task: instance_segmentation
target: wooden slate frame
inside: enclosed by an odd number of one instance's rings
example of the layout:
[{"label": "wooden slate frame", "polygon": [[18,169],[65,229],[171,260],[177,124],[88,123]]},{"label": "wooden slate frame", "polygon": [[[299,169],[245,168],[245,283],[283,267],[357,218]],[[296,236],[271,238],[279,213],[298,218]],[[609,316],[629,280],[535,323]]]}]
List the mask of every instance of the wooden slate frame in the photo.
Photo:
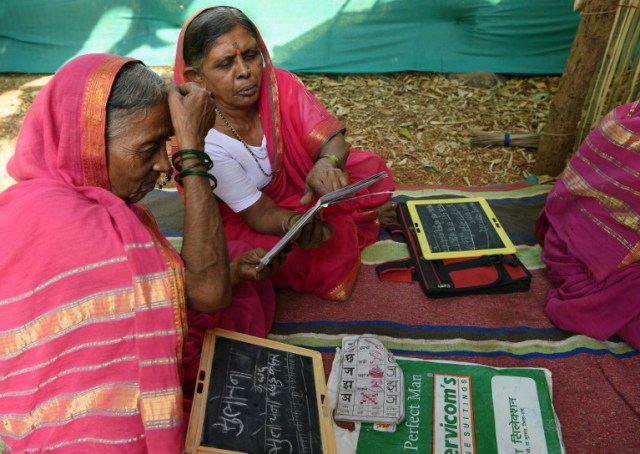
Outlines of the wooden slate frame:
[{"label": "wooden slate frame", "polygon": [[269,340],[216,328],[206,332],[204,340],[192,407],[186,439],[185,452],[189,454],[233,454],[244,453],[239,451],[202,446],[203,426],[205,420],[210,382],[215,375],[211,370],[214,360],[216,339],[222,337],[263,347],[310,358],[313,364],[313,371],[320,430],[322,453],[335,454],[335,444],[328,395],[321,354],[312,350]]}]

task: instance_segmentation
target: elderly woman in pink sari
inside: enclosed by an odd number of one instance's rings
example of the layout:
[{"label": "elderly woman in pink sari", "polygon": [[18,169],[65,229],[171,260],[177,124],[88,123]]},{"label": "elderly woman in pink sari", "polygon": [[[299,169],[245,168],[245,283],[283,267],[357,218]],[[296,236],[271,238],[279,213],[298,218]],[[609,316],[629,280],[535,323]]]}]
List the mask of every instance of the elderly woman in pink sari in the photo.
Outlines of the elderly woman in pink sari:
[{"label": "elderly woman in pink sari", "polygon": [[[208,160],[203,151],[204,137],[215,120],[214,103],[209,94],[195,84],[168,84],[136,60],[102,54],[78,57],[62,67],[36,97],[20,130],[15,153],[6,168],[18,182],[0,194],[0,411],[0,437],[12,452],[37,451],[75,452],[178,453],[184,448],[183,382],[193,380],[198,361],[198,347],[204,328],[219,326],[265,337],[272,321],[275,301],[271,284],[254,272],[262,251],[248,251],[233,243],[228,248],[240,258],[229,264],[227,245],[208,174]],[[161,173],[172,171],[165,144],[173,134],[184,153],[179,163],[185,196],[184,243],[180,255],[160,234],[148,209],[137,204],[155,185]],[[187,317],[195,321],[187,332]]]},{"label": "elderly woman in pink sari", "polygon": [[600,124],[590,133],[570,161],[549,195],[544,209],[537,223],[538,240],[543,247],[542,256],[555,287],[548,295],[545,312],[558,327],[604,340],[616,334],[640,351],[640,102],[635,102],[618,107],[604,117]]},{"label": "elderly woman in pink sari", "polygon": [[293,250],[272,280],[277,287],[288,287],[300,292],[313,292],[322,298],[339,301],[347,299],[353,290],[359,269],[361,249],[377,240],[381,221],[391,220],[395,215],[390,199],[394,186],[390,171],[380,157],[372,153],[349,149],[344,137],[345,128],[302,84],[292,73],[273,67],[267,50],[254,24],[239,9],[224,6],[205,9],[193,15],[183,26],[177,47],[174,77],[177,82],[193,81],[206,88],[216,99],[218,120],[206,138],[206,150],[215,164],[212,172],[221,183],[215,193],[219,198],[226,232],[229,239],[241,238],[254,246],[269,249],[285,234],[304,211],[322,195],[382,171],[390,175],[360,193],[368,196],[329,207],[296,239],[300,247]]}]

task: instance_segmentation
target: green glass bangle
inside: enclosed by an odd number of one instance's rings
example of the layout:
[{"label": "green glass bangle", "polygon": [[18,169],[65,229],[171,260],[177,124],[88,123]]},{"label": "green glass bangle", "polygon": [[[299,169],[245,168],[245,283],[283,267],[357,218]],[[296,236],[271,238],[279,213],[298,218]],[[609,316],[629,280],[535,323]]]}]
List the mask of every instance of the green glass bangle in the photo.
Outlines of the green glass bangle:
[{"label": "green glass bangle", "polygon": [[180,170],[178,173],[183,173],[187,171],[196,170],[210,171],[213,166],[211,162],[210,164],[212,165],[207,165],[207,163],[194,163]]},{"label": "green glass bangle", "polygon": [[182,149],[174,153],[174,158],[178,158],[182,156],[187,154],[194,155],[206,155],[206,154],[203,150],[195,149]]},{"label": "green glass bangle", "polygon": [[176,182],[182,186],[182,182],[185,176],[199,176],[204,177],[209,179],[212,192],[217,186],[217,179],[211,174],[207,171],[193,169],[194,166],[192,166],[179,172],[175,177]]},{"label": "green glass bangle", "polygon": [[198,159],[202,160],[202,164],[209,170],[213,167],[213,163],[210,157],[206,153],[201,150],[191,149],[186,149],[176,152],[172,157],[172,162],[177,171],[180,172],[182,171],[182,162],[187,159]]},{"label": "green glass bangle", "polygon": [[325,158],[329,159],[334,162],[337,168],[341,170],[343,170],[344,165],[342,162],[336,155],[332,154],[326,154],[321,156],[320,155],[319,159]]},{"label": "green glass bangle", "polygon": [[195,154],[185,153],[177,159],[172,159],[172,162],[177,171],[179,172],[183,170],[183,164],[182,164],[184,160],[196,159],[200,161],[199,163],[191,165],[199,166],[203,166],[208,170],[213,167],[213,163],[210,157],[205,154]]}]

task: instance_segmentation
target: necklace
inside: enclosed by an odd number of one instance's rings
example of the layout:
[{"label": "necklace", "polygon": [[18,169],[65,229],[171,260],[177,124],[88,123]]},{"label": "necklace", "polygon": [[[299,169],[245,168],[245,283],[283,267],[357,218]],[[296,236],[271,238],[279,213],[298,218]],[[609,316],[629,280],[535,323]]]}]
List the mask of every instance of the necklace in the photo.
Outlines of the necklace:
[{"label": "necklace", "polygon": [[215,110],[216,114],[221,118],[226,125],[240,142],[242,143],[244,147],[250,154],[252,156],[258,167],[264,176],[269,177],[273,175],[273,171],[267,173],[260,164],[258,158],[254,152],[250,149],[248,145],[231,125],[224,115],[222,113],[216,105]]}]

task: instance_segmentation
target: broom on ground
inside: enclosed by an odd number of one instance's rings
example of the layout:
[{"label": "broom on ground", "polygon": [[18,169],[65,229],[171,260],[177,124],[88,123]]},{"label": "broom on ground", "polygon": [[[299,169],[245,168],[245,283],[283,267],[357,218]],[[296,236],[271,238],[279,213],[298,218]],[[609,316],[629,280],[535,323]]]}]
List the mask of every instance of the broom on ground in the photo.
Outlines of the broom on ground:
[{"label": "broom on ground", "polygon": [[493,146],[512,147],[537,148],[539,143],[540,135],[539,133],[499,133],[474,130],[473,129],[470,144],[477,146]]}]

